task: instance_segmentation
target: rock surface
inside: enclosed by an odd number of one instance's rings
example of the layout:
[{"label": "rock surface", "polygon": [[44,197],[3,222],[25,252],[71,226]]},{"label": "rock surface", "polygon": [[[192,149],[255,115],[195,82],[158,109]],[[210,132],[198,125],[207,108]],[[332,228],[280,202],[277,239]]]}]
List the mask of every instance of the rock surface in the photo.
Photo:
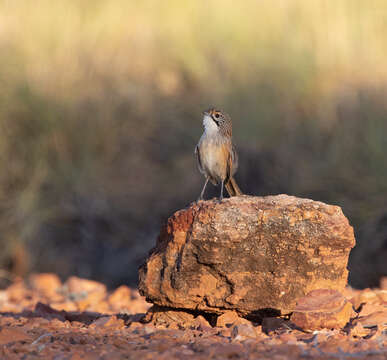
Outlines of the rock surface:
[{"label": "rock surface", "polygon": [[344,327],[355,314],[351,302],[347,301],[342,294],[334,290],[320,289],[322,290],[314,290],[298,301],[296,308],[291,317],[291,321],[297,326],[302,329],[308,331],[318,330],[326,328],[329,329],[339,329]]},{"label": "rock surface", "polygon": [[262,309],[277,309],[284,313],[291,311],[295,307],[297,300],[313,290],[321,288],[343,290],[347,282],[348,273],[346,268],[350,249],[355,245],[353,229],[339,207],[285,195],[261,197],[244,196],[225,199],[220,203],[216,201],[200,201],[183,210],[178,211],[170,218],[161,232],[156,245],[146,262],[140,269],[139,291],[151,302],[161,306],[221,313],[226,310],[235,310],[242,315],[253,314]]},{"label": "rock surface", "polygon": [[[138,294],[137,290],[123,286],[111,292],[93,282],[77,279],[75,293],[68,292],[68,282],[62,283],[55,280],[55,275],[42,274],[13,284],[0,292],[0,358],[5,360],[10,359],[119,359],[123,358],[138,359],[165,359],[178,360],[187,358],[196,360],[219,359],[360,359],[385,360],[387,355],[387,330],[384,325],[386,317],[380,313],[380,308],[384,303],[381,297],[366,296],[371,290],[360,291],[349,288],[344,292],[347,299],[364,299],[363,309],[367,306],[375,307],[376,311],[364,317],[359,313],[360,318],[352,320],[344,330],[324,330],[308,333],[292,328],[290,321],[279,318],[265,318],[261,325],[237,318],[235,313],[230,313],[219,316],[215,326],[216,315],[210,314],[213,318],[212,325],[201,315],[194,317],[181,311],[166,310],[164,319],[159,318],[160,310],[155,315],[157,321],[162,320],[161,324],[144,323],[144,313],[150,306]],[[91,302],[86,312],[62,310],[79,307],[80,300],[74,294],[84,293],[93,289],[89,296],[100,297],[101,302]],[[59,285],[54,293],[47,288],[53,285]],[[230,321],[236,320],[230,327]],[[373,289],[377,294],[380,290]],[[69,284],[74,283],[74,277]],[[219,328],[222,321],[224,326]]]},{"label": "rock surface", "polygon": [[233,311],[227,311],[221,315],[217,317],[216,326],[221,327],[229,327],[233,325],[237,325],[249,323],[249,321],[245,319],[238,316],[237,312]]}]

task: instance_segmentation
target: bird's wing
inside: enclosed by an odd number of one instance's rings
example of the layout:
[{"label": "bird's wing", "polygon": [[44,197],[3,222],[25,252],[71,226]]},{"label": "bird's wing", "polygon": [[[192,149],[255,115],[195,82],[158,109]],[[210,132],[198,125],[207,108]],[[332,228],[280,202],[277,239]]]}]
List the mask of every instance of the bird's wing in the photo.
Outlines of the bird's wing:
[{"label": "bird's wing", "polygon": [[203,170],[201,160],[200,153],[198,145],[197,144],[195,148],[195,152],[197,159],[198,165],[200,172],[204,173],[203,172]]},{"label": "bird's wing", "polygon": [[231,156],[232,164],[231,175],[234,175],[237,170],[238,166],[238,161],[239,163],[238,156],[238,155],[234,146],[233,144],[232,147]]}]

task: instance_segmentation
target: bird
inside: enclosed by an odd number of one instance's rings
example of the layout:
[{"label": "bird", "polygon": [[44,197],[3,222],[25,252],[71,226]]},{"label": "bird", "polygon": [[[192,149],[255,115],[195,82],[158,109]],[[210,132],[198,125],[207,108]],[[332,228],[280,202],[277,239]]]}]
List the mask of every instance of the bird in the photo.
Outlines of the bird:
[{"label": "bird", "polygon": [[234,179],[234,175],[238,167],[238,157],[235,149],[232,143],[232,124],[231,117],[226,113],[221,110],[215,108],[211,108],[203,112],[203,123],[204,131],[195,149],[199,169],[206,179],[198,201],[203,200],[204,193],[209,180],[214,185],[221,185],[219,200],[221,202],[223,199],[223,192],[225,187],[230,197],[244,195]]}]

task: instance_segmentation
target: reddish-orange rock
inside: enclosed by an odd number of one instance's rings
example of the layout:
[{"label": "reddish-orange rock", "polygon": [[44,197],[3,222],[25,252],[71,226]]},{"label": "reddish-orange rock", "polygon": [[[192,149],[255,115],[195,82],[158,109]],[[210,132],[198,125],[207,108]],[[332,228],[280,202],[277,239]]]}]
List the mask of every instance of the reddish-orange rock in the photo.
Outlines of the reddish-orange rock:
[{"label": "reddish-orange rock", "polygon": [[196,324],[194,320],[194,315],[183,311],[173,310],[169,309],[161,308],[157,306],[153,306],[153,307],[149,309],[143,321],[151,324],[157,327],[173,329],[185,328],[194,327]]},{"label": "reddish-orange rock", "polygon": [[106,287],[104,284],[91,280],[79,278],[75,276],[71,276],[65,283],[64,285],[68,292],[72,294],[75,296],[86,293],[98,292],[102,295],[100,296],[102,297],[106,296]]},{"label": "reddish-orange rock", "polygon": [[107,294],[106,286],[103,284],[95,281],[79,278],[72,275],[65,283],[63,287],[64,292],[67,296],[69,298],[76,302],[78,307],[78,311],[85,311],[90,309],[99,303],[99,311],[104,312],[108,310],[108,305],[103,300],[106,298]]},{"label": "reddish-orange rock", "polygon": [[132,290],[128,287],[124,285],[118,287],[108,298],[109,303],[119,307],[127,307],[130,302],[132,297],[131,294]]},{"label": "reddish-orange rock", "polygon": [[343,328],[354,314],[352,304],[343,297],[338,291],[325,289],[311,291],[306,297],[300,298],[290,320],[297,326],[305,330],[317,330],[325,328],[334,329]]},{"label": "reddish-orange rock", "polygon": [[32,288],[40,293],[45,296],[52,298],[52,297],[56,298],[60,297],[58,291],[62,285],[60,278],[56,274],[48,273],[42,273],[38,274],[32,274],[29,278],[29,282]]},{"label": "reddish-orange rock", "polygon": [[15,327],[13,328],[4,328],[0,330],[0,345],[3,345],[20,341],[31,341],[31,336],[29,335],[24,331]]},{"label": "reddish-orange rock", "polygon": [[387,290],[387,276],[383,277],[380,280],[380,288],[383,290]]},{"label": "reddish-orange rock", "polygon": [[350,335],[354,337],[364,337],[369,335],[371,331],[369,328],[364,327],[359,323],[355,323],[355,324],[350,330]]},{"label": "reddish-orange rock", "polygon": [[124,328],[125,324],[124,325],[124,320],[116,318],[118,317],[116,316],[104,316],[99,318],[92,322],[92,323],[89,328],[96,328],[101,327],[113,329],[119,329]]},{"label": "reddish-orange rock", "polygon": [[139,290],[149,301],[161,306],[209,311],[220,313],[227,309],[237,311],[241,314],[253,313],[257,310],[267,308],[278,309],[284,312],[294,309],[297,300],[312,290],[320,288],[343,290],[347,280],[347,262],[350,249],[355,245],[353,230],[339,207],[285,195],[263,197],[242,196],[225,199],[221,202],[215,201],[203,201],[193,204],[186,209],[176,212],[162,229],[156,245],[146,262],[140,269]]},{"label": "reddish-orange rock", "polygon": [[194,320],[192,328],[208,329],[212,327],[211,326],[207,320],[201,315],[198,315]]},{"label": "reddish-orange rock", "polygon": [[276,317],[264,317],[262,323],[262,331],[267,334],[273,332],[282,328],[289,328],[289,326],[290,325],[286,324],[290,322],[282,318]]},{"label": "reddish-orange rock", "polygon": [[[359,313],[359,317],[364,317],[376,312],[383,311],[381,312],[385,311],[387,312],[387,305],[378,304],[372,303],[367,303],[362,306],[361,305],[361,309]],[[386,314],[386,320],[387,318],[387,313]]]},{"label": "reddish-orange rock", "polygon": [[75,311],[79,310],[79,306],[75,303],[71,301],[66,301],[64,302],[53,303],[49,305],[56,310],[61,311],[63,311],[61,310],[72,312],[70,311]]},{"label": "reddish-orange rock", "polygon": [[228,311],[223,314],[219,316],[218,316],[216,324],[216,326],[220,327],[224,327],[225,326],[229,327],[232,325],[247,324],[251,323],[249,321],[245,319],[238,316],[237,312],[233,311]]},{"label": "reddish-orange rock", "polygon": [[364,327],[368,328],[369,327],[378,326],[382,328],[387,330],[387,307],[385,310],[373,312],[366,316],[361,316],[353,322],[356,324],[360,324]]},{"label": "reddish-orange rock", "polygon": [[259,333],[257,331],[251,323],[247,324],[244,324],[234,325],[231,332],[231,337],[235,340],[244,340],[248,338],[255,338],[259,335],[261,335],[259,331]]},{"label": "reddish-orange rock", "polygon": [[16,281],[16,282],[12,284],[7,288],[6,293],[9,300],[12,301],[19,302],[23,300],[23,299],[30,298],[33,296],[37,297],[35,293],[34,295],[31,290],[27,288],[25,282],[23,281]]},{"label": "reddish-orange rock", "polygon": [[368,289],[364,289],[364,290],[358,293],[350,299],[355,309],[357,310],[361,305],[366,304],[387,304],[387,291],[383,290],[373,289],[374,290]]}]

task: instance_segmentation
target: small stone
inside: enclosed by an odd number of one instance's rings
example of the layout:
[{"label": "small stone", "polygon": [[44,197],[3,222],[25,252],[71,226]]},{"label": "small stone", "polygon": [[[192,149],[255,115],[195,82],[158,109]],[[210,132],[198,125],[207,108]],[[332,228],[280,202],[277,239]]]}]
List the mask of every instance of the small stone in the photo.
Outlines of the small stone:
[{"label": "small stone", "polygon": [[35,313],[40,316],[45,318],[54,319],[54,318],[58,319],[62,321],[66,320],[66,312],[64,311],[59,311],[53,308],[46,304],[40,303],[40,302],[36,304],[35,309]]},{"label": "small stone", "polygon": [[[106,286],[98,282],[90,280],[78,278],[79,277],[71,276],[65,283],[63,287],[64,291],[67,295],[68,298],[77,303],[78,309],[80,311],[84,311],[89,310],[92,308],[96,309],[100,304],[106,297]],[[105,304],[104,308],[97,309],[101,312],[104,312],[108,310],[107,304]]]},{"label": "small stone", "polygon": [[234,311],[228,311],[217,317],[217,319],[216,326],[221,327],[231,327],[232,325],[245,324],[251,323],[247,320],[243,318],[238,316],[238,314]]},{"label": "small stone", "polygon": [[194,319],[193,326],[194,329],[201,329],[202,331],[211,328],[211,326],[207,320],[201,315],[199,315]]},{"label": "small stone", "polygon": [[71,276],[65,283],[64,285],[70,293],[79,293],[84,291],[89,292],[97,291],[101,292],[105,292],[106,291],[106,287],[104,284],[91,280],[79,278],[75,276]]},{"label": "small stone", "polygon": [[364,337],[369,335],[371,331],[369,328],[366,328],[361,325],[362,324],[358,322],[354,327],[350,329],[350,335],[354,337]]},{"label": "small stone", "polygon": [[77,311],[79,308],[74,302],[68,301],[63,301],[65,302],[61,302],[55,303],[57,302],[52,303],[51,306],[52,308],[59,311],[63,310],[67,312]]},{"label": "small stone", "polygon": [[274,331],[283,327],[286,321],[284,319],[276,317],[265,317],[262,321],[262,331],[267,334],[268,334]]},{"label": "small stone", "polygon": [[110,311],[117,313],[132,314],[145,313],[151,306],[151,304],[146,302],[144,297],[140,295],[137,289],[131,288],[125,285],[122,285],[115,290],[108,296],[107,301],[110,307]]},{"label": "small stone", "polygon": [[103,301],[103,297],[102,294],[96,292],[92,292],[85,298],[76,302],[77,308],[77,310],[81,312],[93,310],[102,313],[106,313],[108,312],[110,308],[107,302]]},{"label": "small stone", "polygon": [[124,312],[121,310],[127,310],[125,311],[126,313],[128,309],[131,302],[132,295],[131,297],[132,292],[130,288],[124,285],[123,285],[119,287],[108,297],[108,301],[112,308],[120,312]]},{"label": "small stone", "polygon": [[377,304],[373,304],[367,303],[363,305],[360,310],[359,317],[362,317],[367,316],[373,313],[381,311],[387,311],[387,307],[383,305]]},{"label": "small stone", "polygon": [[216,326],[221,327],[228,326],[228,327],[232,325],[236,320],[238,318],[238,314],[234,311],[228,311],[224,313],[217,318]]},{"label": "small stone", "polygon": [[381,326],[379,327],[383,328],[387,326],[387,309],[384,311],[379,311],[372,313],[368,316],[360,317],[355,320],[354,319],[354,324],[360,324],[364,327],[368,328],[376,326]]},{"label": "small stone", "polygon": [[120,329],[125,327],[124,321],[122,319],[118,319],[117,316],[104,316],[95,320],[90,326],[92,328],[101,327],[113,329]]},{"label": "small stone", "polygon": [[14,302],[19,302],[24,299],[33,297],[32,296],[32,291],[28,290],[26,286],[24,282],[25,281],[16,281],[16,282],[10,285],[6,290],[6,294],[9,301]]},{"label": "small stone", "polygon": [[[362,304],[381,304],[386,301],[387,303],[387,291],[375,290],[365,289],[360,292],[360,293],[356,295],[350,300],[356,310],[359,309]],[[386,299],[384,299],[384,296],[386,296]]]},{"label": "small stone", "polygon": [[102,298],[106,296],[106,287],[104,284],[94,281],[80,278],[73,276],[66,281],[64,285],[64,289],[66,290],[70,297],[71,297],[76,301],[83,299],[90,295],[90,294],[95,293],[99,294],[99,298]]},{"label": "small stone", "polygon": [[[342,333],[334,333],[326,332],[324,338],[319,339],[313,342],[316,346],[316,348],[319,348],[322,353],[336,354],[341,352],[343,354],[348,354],[351,350],[352,343],[348,341],[346,341],[347,337]],[[333,357],[328,357],[329,360]],[[317,334],[318,338],[320,334]]]},{"label": "small stone", "polygon": [[350,300],[359,294],[360,290],[355,289],[350,286],[346,286],[341,292],[344,297],[348,300]]},{"label": "small stone", "polygon": [[257,337],[257,333],[253,325],[249,324],[242,324],[238,325],[234,325],[232,329],[231,336],[234,340],[244,340],[248,338],[255,338]]},{"label": "small stone", "polygon": [[20,329],[16,328],[2,328],[0,332],[0,345],[4,345],[10,343],[22,341],[29,341],[31,340],[31,336],[29,335],[24,331]]},{"label": "small stone", "polygon": [[142,328],[143,332],[146,334],[151,334],[155,332],[156,332],[156,328],[148,324],[146,326],[145,324]]},{"label": "small stone", "polygon": [[384,305],[385,306],[387,306],[387,289],[385,290],[377,290],[376,293],[378,298],[380,299],[380,303]]},{"label": "small stone", "polygon": [[306,296],[300,299],[298,302],[295,310],[291,316],[291,321],[297,326],[305,330],[310,331],[322,329],[326,328],[333,329],[343,328],[354,314],[351,303],[346,300],[338,291],[326,289],[319,289],[311,292]]},{"label": "small stone", "polygon": [[224,337],[231,337],[232,335],[232,328],[223,327],[219,330],[218,335],[220,335]]},{"label": "small stone", "polygon": [[143,327],[145,325],[139,322],[134,321],[130,323],[129,328],[130,329],[132,330]]},{"label": "small stone", "polygon": [[61,280],[59,278],[56,274],[46,273],[42,273],[40,274],[34,274],[30,275],[29,280],[30,286],[31,284],[32,289],[36,290],[42,294],[47,297],[58,297],[58,292],[57,294],[58,289],[62,286]]},{"label": "small stone", "polygon": [[296,335],[295,335],[291,333],[282,333],[284,334],[280,334],[277,338],[278,339],[282,342],[288,344],[295,344],[297,343],[297,339]]},{"label": "small stone", "polygon": [[68,321],[72,322],[74,321],[81,322],[86,324],[90,324],[97,319],[101,317],[101,314],[93,312],[71,312],[69,313],[65,313],[65,317]]},{"label": "small stone", "polygon": [[[237,343],[227,343],[225,344],[212,344],[211,347],[211,352],[214,356],[208,356],[207,359],[211,359],[209,358],[216,359],[244,359],[248,358],[246,354],[242,345]],[[200,358],[203,359],[203,357]]]},{"label": "small stone", "polygon": [[187,328],[195,326],[194,315],[187,312],[170,309],[162,308],[155,306],[153,306],[144,317],[144,322],[149,322],[155,326],[163,328],[174,329]]}]

